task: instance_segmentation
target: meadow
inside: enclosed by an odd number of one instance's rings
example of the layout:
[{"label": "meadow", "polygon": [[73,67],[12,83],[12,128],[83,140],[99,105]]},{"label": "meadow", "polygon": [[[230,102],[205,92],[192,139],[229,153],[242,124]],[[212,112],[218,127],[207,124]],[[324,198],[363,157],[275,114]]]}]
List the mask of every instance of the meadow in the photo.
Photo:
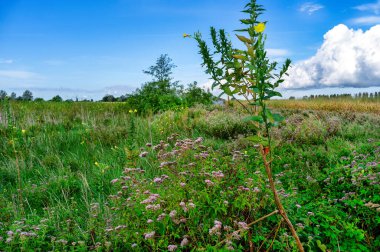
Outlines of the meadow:
[{"label": "meadow", "polygon": [[[0,251],[228,251],[295,251],[297,246],[281,216],[277,215],[260,154],[256,146],[246,138],[257,131],[243,120],[247,116],[237,104],[200,106],[190,108],[180,107],[160,113],[141,116],[124,103],[54,102],[11,102],[0,106]],[[330,101],[275,100],[269,103],[272,108],[286,118],[273,132],[272,167],[276,188],[305,249],[309,251],[378,251],[380,247],[380,128],[379,102],[361,103],[354,100]]]}]

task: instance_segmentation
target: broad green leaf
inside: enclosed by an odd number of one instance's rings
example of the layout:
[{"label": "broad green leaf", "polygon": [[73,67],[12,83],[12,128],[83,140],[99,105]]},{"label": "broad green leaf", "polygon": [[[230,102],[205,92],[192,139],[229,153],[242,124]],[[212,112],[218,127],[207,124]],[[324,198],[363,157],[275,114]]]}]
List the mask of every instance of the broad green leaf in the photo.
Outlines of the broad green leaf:
[{"label": "broad green leaf", "polygon": [[255,121],[261,123],[263,123],[264,122],[262,116],[258,115],[259,116],[249,116],[243,119],[243,121],[247,122],[250,121]]},{"label": "broad green leaf", "polygon": [[246,138],[244,138],[256,144],[260,144],[264,146],[267,146],[268,144],[268,139],[264,137],[256,135],[252,136],[250,136]]},{"label": "broad green leaf", "polygon": [[272,114],[273,118],[276,122],[282,122],[284,119],[284,117],[279,114]]}]

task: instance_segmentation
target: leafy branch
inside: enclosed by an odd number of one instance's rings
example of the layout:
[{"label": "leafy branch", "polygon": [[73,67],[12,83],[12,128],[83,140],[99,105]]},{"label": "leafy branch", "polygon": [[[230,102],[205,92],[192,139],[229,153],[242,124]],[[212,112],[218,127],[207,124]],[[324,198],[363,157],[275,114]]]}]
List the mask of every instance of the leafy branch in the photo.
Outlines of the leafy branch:
[{"label": "leafy branch", "polygon": [[[236,99],[235,100],[251,115],[245,119],[257,126],[262,124],[263,132],[259,132],[257,136],[253,136],[248,138],[258,144],[269,182],[279,214],[280,214],[289,228],[297,243],[297,246],[300,251],[304,251],[300,240],[279,198],[273,181],[271,163],[271,128],[278,125],[284,118],[279,114],[273,113],[268,107],[267,103],[271,98],[283,96],[276,89],[284,80],[291,63],[288,58],[277,72],[277,62],[272,62],[268,59],[265,47],[266,37],[264,33],[267,22],[260,22],[258,19],[265,9],[254,0],[250,0],[242,12],[248,14],[248,18],[239,20],[246,27],[236,31],[238,40],[244,44],[244,50],[233,47],[231,42],[223,29],[217,30],[213,27],[210,28],[211,40],[213,48],[211,49],[203,39],[201,33],[197,32],[193,36],[185,34],[184,37],[194,38],[198,44],[199,52],[203,59],[202,66],[206,68],[206,73],[209,74],[214,82],[212,88],[218,88],[222,90],[222,94]],[[243,97],[243,102],[236,98],[237,97]]]}]

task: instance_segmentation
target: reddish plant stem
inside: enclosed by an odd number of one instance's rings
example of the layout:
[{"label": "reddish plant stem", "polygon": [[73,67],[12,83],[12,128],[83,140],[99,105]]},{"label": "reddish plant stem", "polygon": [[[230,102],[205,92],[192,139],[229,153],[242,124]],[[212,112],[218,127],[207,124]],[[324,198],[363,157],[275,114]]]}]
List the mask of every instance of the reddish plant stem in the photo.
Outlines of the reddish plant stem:
[{"label": "reddish plant stem", "polygon": [[296,241],[297,246],[299,250],[299,251],[304,252],[304,249],[296,231],[294,227],[289,219],[283,206],[281,202],[276,189],[275,186],[272,175],[272,171],[271,169],[270,162],[267,161],[267,154],[262,145],[260,145],[260,149],[264,164],[269,182],[272,192],[274,196],[275,203],[279,212],[279,213],[282,217],[290,230],[292,234],[292,235]]}]

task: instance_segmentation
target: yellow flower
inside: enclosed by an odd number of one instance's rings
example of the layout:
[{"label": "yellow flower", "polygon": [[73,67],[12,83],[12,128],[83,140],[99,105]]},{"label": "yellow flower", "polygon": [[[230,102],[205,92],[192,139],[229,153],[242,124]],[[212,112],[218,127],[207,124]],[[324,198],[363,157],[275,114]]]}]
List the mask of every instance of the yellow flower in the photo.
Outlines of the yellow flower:
[{"label": "yellow flower", "polygon": [[97,162],[93,163],[97,166],[99,166],[99,163]]},{"label": "yellow flower", "polygon": [[129,110],[129,113],[133,113],[133,110]]},{"label": "yellow flower", "polygon": [[21,130],[22,134],[25,134],[27,132],[25,131],[27,130],[23,129]]},{"label": "yellow flower", "polygon": [[184,38],[190,37],[190,35],[185,33],[183,35]]},{"label": "yellow flower", "polygon": [[136,110],[135,108],[134,113],[137,113],[137,109]]},{"label": "yellow flower", "polygon": [[264,32],[265,28],[265,23],[260,23],[254,27],[255,32],[260,33]]}]

